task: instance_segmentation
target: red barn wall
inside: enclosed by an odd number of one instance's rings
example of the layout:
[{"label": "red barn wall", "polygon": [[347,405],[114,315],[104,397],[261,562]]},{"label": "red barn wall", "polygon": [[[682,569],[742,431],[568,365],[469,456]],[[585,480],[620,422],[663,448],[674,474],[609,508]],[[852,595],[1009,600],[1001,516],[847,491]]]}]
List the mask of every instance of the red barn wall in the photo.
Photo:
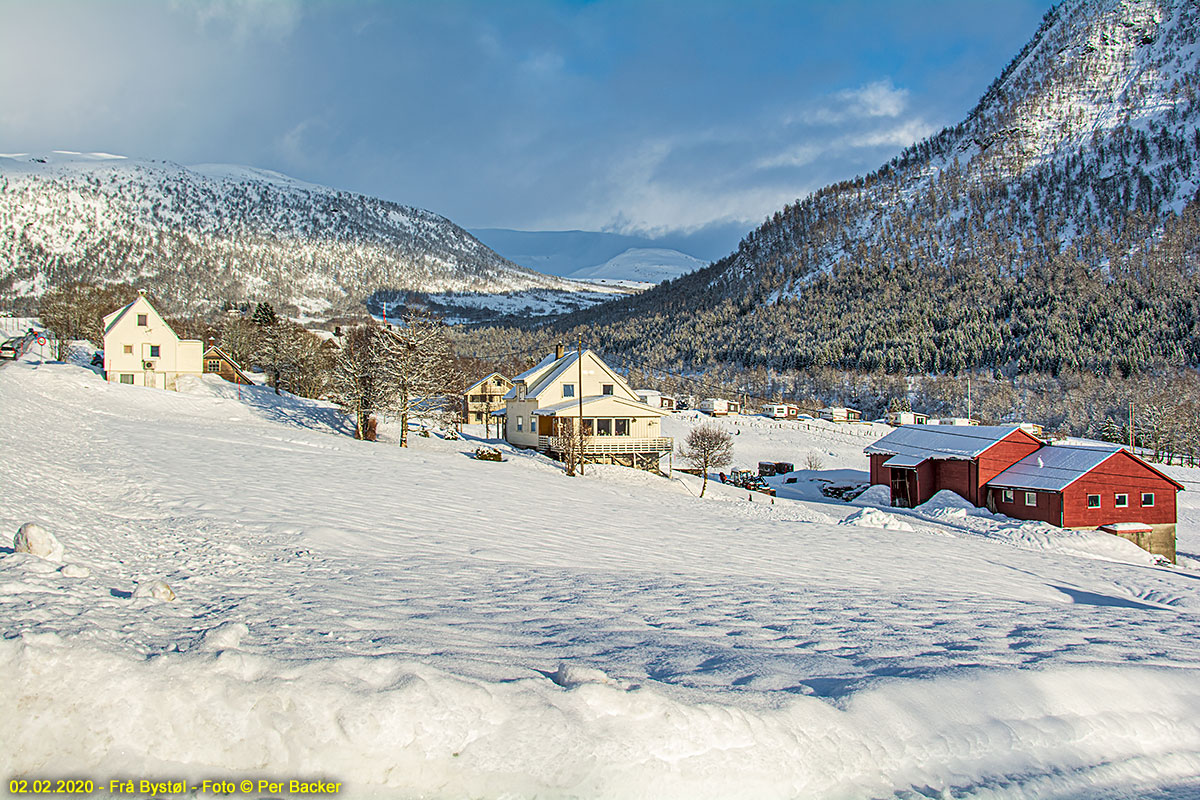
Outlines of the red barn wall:
[{"label": "red barn wall", "polygon": [[972,462],[960,460],[937,460],[934,469],[935,492],[941,490],[951,490],[970,502],[975,502],[972,492]]},{"label": "red barn wall", "polygon": [[984,451],[976,460],[978,467],[976,487],[981,487],[1023,458],[1040,449],[1042,443],[1034,437],[1022,430],[1018,429]]},{"label": "red barn wall", "polygon": [[[1124,451],[1120,451],[1072,484],[1064,491],[1065,501],[1064,524],[1068,527],[1091,527],[1118,522],[1141,522],[1153,525],[1176,523],[1176,486]],[[1098,509],[1087,509],[1087,494],[1100,494],[1102,506]],[[1124,508],[1115,508],[1114,497],[1115,493],[1128,493],[1129,505]],[[1146,508],[1141,507],[1142,492],[1154,492],[1156,505]]]},{"label": "red barn wall", "polygon": [[1063,514],[1063,496],[1056,492],[1036,491],[1036,506],[1025,505],[1025,490],[1013,489],[1013,499],[1011,503],[1004,501],[1004,488],[990,487],[986,490],[990,492],[997,512],[1016,519],[1043,521],[1058,526],[1062,524]]}]

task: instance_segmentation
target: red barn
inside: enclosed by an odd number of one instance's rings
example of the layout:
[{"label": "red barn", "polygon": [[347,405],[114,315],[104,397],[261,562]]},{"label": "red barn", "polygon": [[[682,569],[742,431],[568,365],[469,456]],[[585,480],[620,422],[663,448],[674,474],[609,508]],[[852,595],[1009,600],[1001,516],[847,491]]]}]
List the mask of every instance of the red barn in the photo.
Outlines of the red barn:
[{"label": "red barn", "polygon": [[951,490],[978,506],[985,502],[984,487],[988,481],[1042,446],[1042,442],[1017,426],[954,426],[909,425],[900,427],[865,449],[870,459],[870,483],[890,486],[892,506],[909,507],[924,503],[940,490]]},{"label": "red barn", "polygon": [[1042,520],[1063,527],[1085,529],[1105,528],[1134,542],[1148,551],[1175,561],[1176,493],[1184,487],[1120,446],[1104,443],[1049,445],[1022,459],[989,482],[987,504],[990,509],[1015,518]]},{"label": "red barn", "polygon": [[1048,445],[1018,427],[950,426],[903,426],[867,448],[872,484],[891,486],[892,506],[921,505],[943,488],[955,492],[972,503],[1017,519],[1040,520],[1062,527],[1086,529],[1103,528],[1132,541],[1147,550],[1175,562],[1176,493],[1184,487],[1118,445],[1097,442],[1067,445]]}]

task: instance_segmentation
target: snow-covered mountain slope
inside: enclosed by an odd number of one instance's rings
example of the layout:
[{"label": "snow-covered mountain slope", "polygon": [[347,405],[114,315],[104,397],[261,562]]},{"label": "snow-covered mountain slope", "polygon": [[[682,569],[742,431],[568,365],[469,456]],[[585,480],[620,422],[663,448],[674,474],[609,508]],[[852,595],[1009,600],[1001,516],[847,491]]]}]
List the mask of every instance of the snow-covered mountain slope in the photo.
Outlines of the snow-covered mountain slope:
[{"label": "snow-covered mountain slope", "polygon": [[707,263],[676,250],[661,248],[630,248],[603,263],[571,272],[566,276],[574,279],[594,281],[633,281],[654,284],[692,272],[704,267]]},{"label": "snow-covered mountain slope", "polygon": [[[684,259],[678,262],[682,267],[688,257],[695,259],[697,264],[681,270],[679,274],[703,266],[702,257],[710,253],[718,256],[728,252],[728,242],[736,242],[744,232],[744,228],[730,234],[722,228],[709,232],[693,234],[678,233],[658,238],[592,231],[522,231],[506,229],[479,229],[471,231],[483,242],[515,263],[549,274],[572,278],[584,271],[597,268],[631,250],[672,251],[683,254]],[[646,278],[627,278],[621,276],[614,279],[638,280],[645,282]],[[667,263],[674,264],[679,257],[674,255]]]},{"label": "snow-covered mountain slope", "polygon": [[[1089,540],[1035,525],[1042,537],[1083,543],[1072,555],[980,533],[965,511],[944,504],[889,522],[889,511],[800,498],[752,501],[719,485],[698,499],[699,482],[599,466],[574,479],[540,456],[506,450],[503,464],[470,459],[475,441],[412,437],[412,447],[353,441],[343,415],[325,405],[205,378],[183,395],[106,383],[79,367],[27,360],[0,368],[1,531],[38,519],[62,541],[69,566],[0,549],[0,716],[6,723],[0,771],[15,776],[125,777],[336,780],[343,796],[723,798],[972,797],[1174,797],[1200,792],[1200,648],[1195,640],[1200,584],[1188,570],[1150,567],[1135,547],[1086,550]],[[835,445],[837,430],[814,433],[766,421],[734,437],[740,463],[763,456],[796,460],[822,442],[848,460],[855,444]],[[135,588],[162,579],[178,596],[172,603],[137,596]]]},{"label": "snow-covered mountain slope", "polygon": [[107,154],[47,153],[0,156],[0,303],[10,305],[66,281],[128,282],[151,290],[177,312],[218,308],[223,302],[267,299],[299,313],[312,315],[362,309],[363,300],[378,291],[501,293],[526,290],[573,292],[591,288],[522,268],[501,257],[447,219],[424,210],[302,182],[269,170],[209,164],[189,168],[163,161],[142,161]]},{"label": "snow-covered mountain slope", "polygon": [[1049,11],[1042,26],[964,120],[913,146],[875,172],[826,187],[778,211],[718,264],[638,297],[577,318],[590,329],[607,321],[614,346],[634,350],[641,360],[655,364],[654,347],[699,367],[721,361],[777,367],[829,366],[895,372],[943,372],[985,367],[1012,373],[1127,373],[1170,365],[1200,365],[1196,308],[1200,307],[1200,98],[1200,7],[1190,0],[1067,0]]}]

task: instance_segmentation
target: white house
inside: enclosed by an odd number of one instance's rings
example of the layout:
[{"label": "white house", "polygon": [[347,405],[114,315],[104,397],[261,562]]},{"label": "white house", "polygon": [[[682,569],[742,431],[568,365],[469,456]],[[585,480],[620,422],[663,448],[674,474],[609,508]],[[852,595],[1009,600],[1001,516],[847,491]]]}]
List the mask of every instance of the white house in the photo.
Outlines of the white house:
[{"label": "white house", "polygon": [[201,375],[203,371],[203,343],[198,340],[181,340],[143,295],[139,294],[138,298],[126,306],[104,317],[104,366],[106,378],[109,382],[174,390],[177,378],[182,375]]},{"label": "white house", "polygon": [[945,418],[940,418],[937,422],[938,425],[958,426],[979,426],[979,421],[971,418],[955,417],[947,417]]},{"label": "white house", "polygon": [[670,412],[642,402],[626,382],[590,350],[565,352],[561,345],[555,353],[547,355],[538,365],[513,379],[513,387],[505,396],[504,439],[515,446],[538,449],[560,459],[560,438],[566,430],[577,431],[582,427],[584,459],[589,462],[612,463],[658,471],[661,457],[673,451],[673,439],[661,436],[660,420]]}]

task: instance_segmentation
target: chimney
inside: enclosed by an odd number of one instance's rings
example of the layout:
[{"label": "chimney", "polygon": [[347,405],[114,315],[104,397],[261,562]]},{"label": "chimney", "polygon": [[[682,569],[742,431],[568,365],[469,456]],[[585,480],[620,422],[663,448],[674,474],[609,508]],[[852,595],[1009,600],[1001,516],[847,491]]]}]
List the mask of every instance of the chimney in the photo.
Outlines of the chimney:
[{"label": "chimney", "polygon": [[565,349],[564,345],[560,343],[556,345],[556,349],[555,354],[556,360],[564,357],[565,353]]}]

